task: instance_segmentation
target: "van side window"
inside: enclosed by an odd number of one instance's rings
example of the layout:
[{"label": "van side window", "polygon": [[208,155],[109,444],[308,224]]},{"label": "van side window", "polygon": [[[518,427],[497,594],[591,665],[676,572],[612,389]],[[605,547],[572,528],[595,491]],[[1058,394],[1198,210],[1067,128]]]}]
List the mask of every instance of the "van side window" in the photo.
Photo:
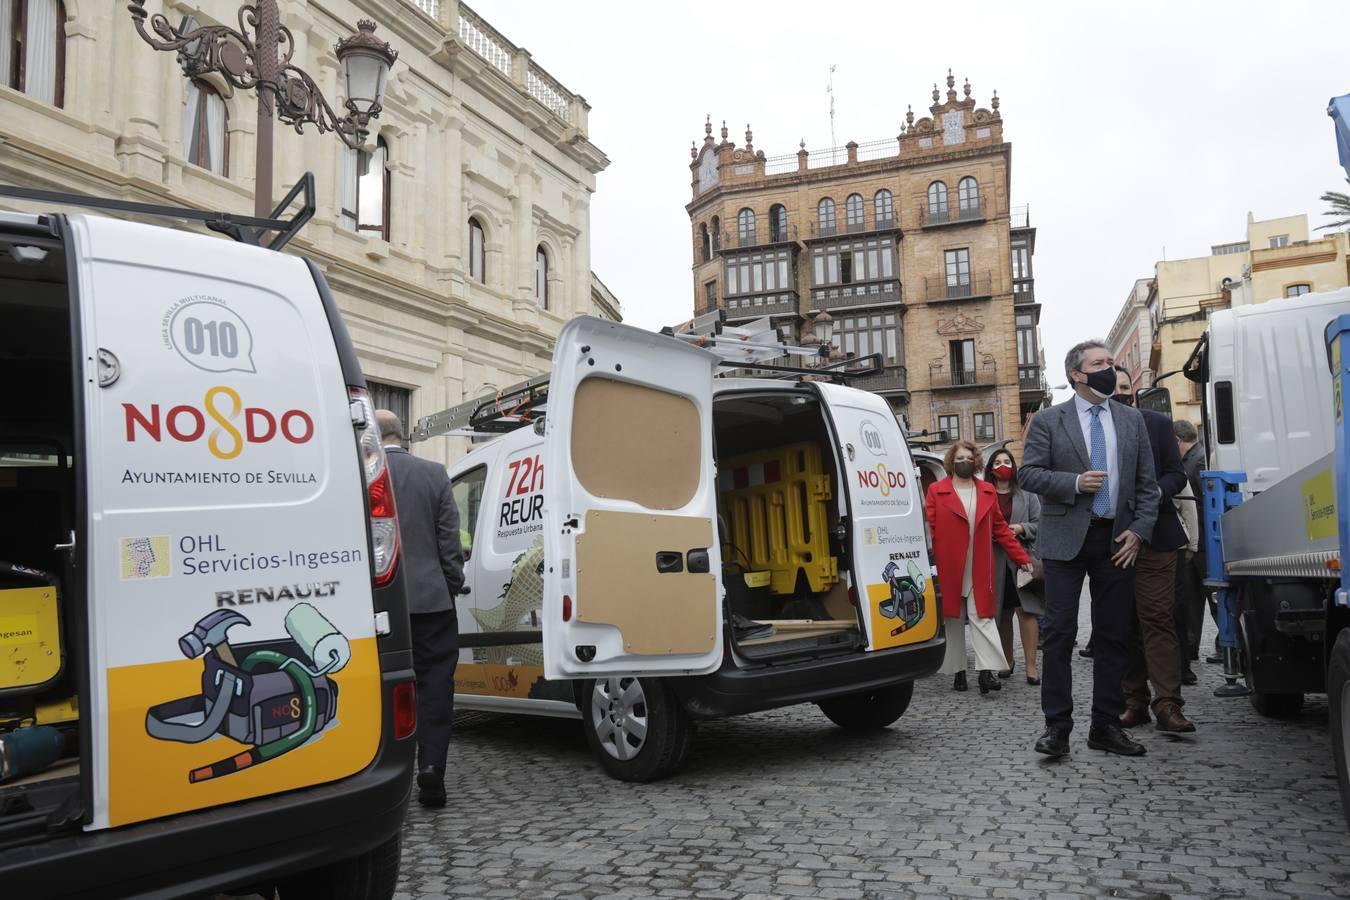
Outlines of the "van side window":
[{"label": "van side window", "polygon": [[1235,418],[1233,386],[1231,381],[1218,381],[1214,385],[1216,436],[1219,444],[1230,444],[1235,443]]},{"label": "van side window", "polygon": [[466,558],[470,556],[474,542],[487,472],[486,466],[480,466],[452,480],[452,494],[459,516],[462,547]]}]

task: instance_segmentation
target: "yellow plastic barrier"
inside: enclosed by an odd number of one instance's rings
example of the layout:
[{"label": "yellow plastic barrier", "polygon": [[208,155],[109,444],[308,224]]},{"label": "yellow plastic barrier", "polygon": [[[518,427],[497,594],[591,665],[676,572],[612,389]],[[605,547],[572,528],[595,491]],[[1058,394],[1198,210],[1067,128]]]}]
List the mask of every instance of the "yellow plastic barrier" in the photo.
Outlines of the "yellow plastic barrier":
[{"label": "yellow plastic barrier", "polygon": [[770,591],[776,594],[791,594],[795,589],[799,571],[804,572],[812,592],[824,591],[839,580],[837,558],[830,555],[827,528],[827,502],[831,497],[831,479],[822,466],[820,446],[812,443],[802,443],[744,455],[720,461],[718,483],[720,505],[729,530],[724,559],[770,573]]}]

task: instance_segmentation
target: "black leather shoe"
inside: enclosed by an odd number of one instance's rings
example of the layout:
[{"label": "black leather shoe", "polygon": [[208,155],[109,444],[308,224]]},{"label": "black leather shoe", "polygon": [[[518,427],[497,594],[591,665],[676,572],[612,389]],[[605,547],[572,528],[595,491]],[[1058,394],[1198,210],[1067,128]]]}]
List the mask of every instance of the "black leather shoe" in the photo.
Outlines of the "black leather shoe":
[{"label": "black leather shoe", "polygon": [[1217,653],[1206,657],[1205,661],[1210,664],[1219,664],[1223,662],[1223,656]]},{"label": "black leather shoe", "polygon": [[1183,670],[1181,677],[1181,683],[1186,686],[1192,686],[1198,684],[1198,676],[1189,667]]},{"label": "black leather shoe", "polygon": [[1000,671],[997,674],[1000,679],[1010,679],[1015,669],[1015,664],[1014,667],[1010,667],[1009,669]]},{"label": "black leather shoe", "polygon": [[1087,742],[1089,747],[1111,753],[1124,756],[1142,756],[1146,754],[1146,748],[1141,744],[1132,740],[1118,725],[1110,724],[1094,725],[1090,728]]},{"label": "black leather shoe", "polygon": [[955,674],[953,685],[953,690],[960,692],[966,692],[968,689],[967,673],[963,671]]},{"label": "black leather shoe", "polygon": [[1093,652],[1092,647],[1088,645],[1078,651],[1078,656],[1085,658],[1093,658]]},{"label": "black leather shoe", "polygon": [[418,801],[423,807],[436,808],[444,807],[447,799],[445,790],[443,773],[439,772],[432,766],[427,766],[419,769],[417,777],[418,793]]},{"label": "black leather shoe", "polygon": [[1026,681],[1028,685],[1037,686],[1041,684],[1041,680],[1039,676],[1027,676]]},{"label": "black leather shoe", "polygon": [[1054,758],[1064,757],[1069,751],[1069,731],[1051,726],[1047,728],[1034,745],[1035,752]]},{"label": "black leather shoe", "polygon": [[978,674],[978,685],[981,694],[988,694],[990,690],[999,687],[998,683],[990,670],[980,670]]}]

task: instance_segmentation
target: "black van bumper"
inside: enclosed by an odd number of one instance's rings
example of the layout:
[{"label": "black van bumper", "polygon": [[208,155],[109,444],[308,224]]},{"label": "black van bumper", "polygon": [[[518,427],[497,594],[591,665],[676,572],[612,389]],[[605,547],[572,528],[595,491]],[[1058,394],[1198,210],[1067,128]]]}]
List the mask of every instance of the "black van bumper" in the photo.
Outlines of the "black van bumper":
[{"label": "black van bumper", "polygon": [[876,689],[930,675],[941,666],[946,642],[940,629],[936,638],[922,644],[870,652],[831,656],[784,665],[767,665],[751,669],[740,669],[728,655],[719,670],[709,675],[669,679],[666,683],[673,689],[687,712],[696,719],[713,718],[771,709]]},{"label": "black van bumper", "polygon": [[0,894],[32,900],[50,897],[77,899],[123,897],[171,898],[204,894],[228,888],[244,888],[365,853],[396,835],[402,826],[411,790],[416,738],[393,740],[393,685],[413,679],[411,651],[382,654],[384,717],[380,750],[370,767],[340,781],[141,824],[66,836],[0,852]]}]

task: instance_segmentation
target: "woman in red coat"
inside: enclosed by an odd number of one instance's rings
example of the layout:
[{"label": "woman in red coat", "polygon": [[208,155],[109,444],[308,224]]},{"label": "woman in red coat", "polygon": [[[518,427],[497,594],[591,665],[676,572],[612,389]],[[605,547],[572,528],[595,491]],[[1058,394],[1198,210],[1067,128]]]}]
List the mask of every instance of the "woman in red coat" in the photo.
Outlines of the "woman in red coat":
[{"label": "woman in red coat", "polygon": [[941,672],[955,675],[953,687],[959,691],[967,690],[965,636],[962,617],[963,609],[970,622],[981,693],[1002,688],[994,672],[1008,669],[995,619],[993,540],[997,541],[1012,562],[1030,571],[1030,559],[1000,513],[994,486],[975,478],[981,462],[979,449],[969,441],[957,441],[947,451],[943,463],[949,477],[930,485],[926,498],[926,513],[936,557],[937,579],[946,625],[946,652]]}]

